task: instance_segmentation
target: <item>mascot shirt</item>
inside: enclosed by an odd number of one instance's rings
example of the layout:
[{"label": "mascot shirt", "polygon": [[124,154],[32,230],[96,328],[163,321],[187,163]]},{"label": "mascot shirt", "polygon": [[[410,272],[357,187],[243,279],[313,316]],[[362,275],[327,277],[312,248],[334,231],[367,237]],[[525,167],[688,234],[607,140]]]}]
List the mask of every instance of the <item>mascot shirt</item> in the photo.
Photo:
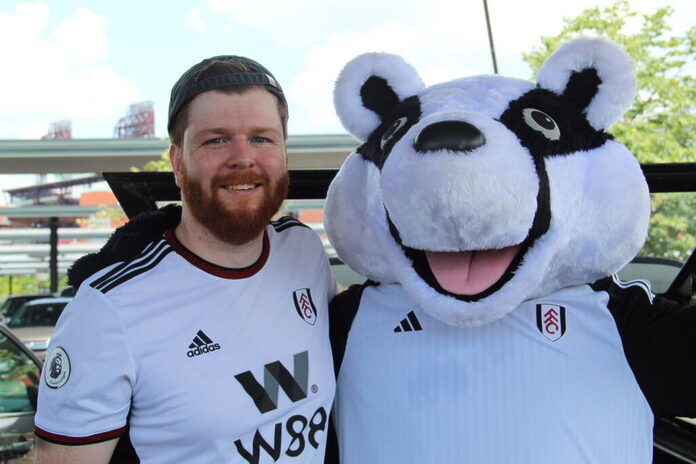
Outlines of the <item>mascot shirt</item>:
[{"label": "mascot shirt", "polygon": [[[429,316],[412,303],[399,285],[367,287],[352,325],[339,375],[335,410],[337,431],[343,454],[341,463],[390,462],[409,463],[446,462],[508,463],[512,462],[569,463],[650,462],[653,415],[626,360],[616,322],[607,307],[609,296],[588,286],[569,287],[541,299],[526,301],[505,317],[493,323],[473,329],[451,327]],[[379,421],[379,438],[366,432],[370,429],[359,425]],[[503,442],[492,441],[490,437],[505,437]],[[605,410],[620,411],[607,417]],[[582,454],[569,451],[583,449]]]}]

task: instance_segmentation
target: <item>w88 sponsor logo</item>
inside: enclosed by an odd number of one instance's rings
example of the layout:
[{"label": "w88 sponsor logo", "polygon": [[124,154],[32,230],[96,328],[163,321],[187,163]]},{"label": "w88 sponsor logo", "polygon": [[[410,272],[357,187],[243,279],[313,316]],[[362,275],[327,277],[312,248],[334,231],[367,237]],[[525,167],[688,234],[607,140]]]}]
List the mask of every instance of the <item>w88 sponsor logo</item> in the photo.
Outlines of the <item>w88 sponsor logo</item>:
[{"label": "w88 sponsor logo", "polygon": [[300,415],[293,415],[284,422],[274,424],[272,444],[268,442],[257,428],[251,446],[251,453],[240,439],[234,442],[239,453],[249,464],[259,464],[262,454],[261,448],[276,462],[283,452],[290,457],[298,457],[304,452],[308,444],[316,449],[320,446],[320,432],[324,433],[327,425],[327,413],[323,407],[319,407],[310,418]]}]

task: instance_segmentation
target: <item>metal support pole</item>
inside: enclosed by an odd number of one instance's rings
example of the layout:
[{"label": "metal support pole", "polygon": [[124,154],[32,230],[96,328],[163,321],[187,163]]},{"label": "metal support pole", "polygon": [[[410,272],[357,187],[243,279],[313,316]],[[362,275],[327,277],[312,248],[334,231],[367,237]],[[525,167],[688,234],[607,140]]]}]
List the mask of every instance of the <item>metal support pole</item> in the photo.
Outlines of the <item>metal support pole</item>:
[{"label": "metal support pole", "polygon": [[57,232],[58,228],[58,217],[50,217],[50,260],[49,264],[50,272],[50,292],[53,293],[57,292],[58,282],[58,255],[57,250],[58,240],[58,236]]},{"label": "metal support pole", "polygon": [[483,0],[486,21],[489,41],[490,48],[492,60],[493,64],[494,74],[498,74],[498,70],[493,39],[492,31],[490,21],[488,8],[487,4],[487,0]]}]

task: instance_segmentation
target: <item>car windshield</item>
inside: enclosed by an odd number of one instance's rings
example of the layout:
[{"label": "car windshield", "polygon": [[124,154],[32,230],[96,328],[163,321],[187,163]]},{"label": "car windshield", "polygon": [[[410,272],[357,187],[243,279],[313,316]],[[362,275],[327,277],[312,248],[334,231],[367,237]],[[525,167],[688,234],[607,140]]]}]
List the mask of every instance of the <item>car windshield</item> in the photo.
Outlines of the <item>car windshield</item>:
[{"label": "car windshield", "polygon": [[47,326],[55,326],[59,317],[68,302],[53,302],[55,303],[28,304],[21,307],[13,318],[9,321],[7,325],[12,328]]}]

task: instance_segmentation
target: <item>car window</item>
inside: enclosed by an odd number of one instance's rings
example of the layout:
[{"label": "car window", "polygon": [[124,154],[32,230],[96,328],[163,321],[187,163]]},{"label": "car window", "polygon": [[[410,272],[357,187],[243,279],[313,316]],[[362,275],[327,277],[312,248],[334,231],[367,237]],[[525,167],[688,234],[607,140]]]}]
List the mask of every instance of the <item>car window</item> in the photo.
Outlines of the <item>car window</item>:
[{"label": "car window", "polygon": [[14,317],[9,321],[7,325],[12,328],[46,326],[55,326],[59,317],[67,303],[64,302],[56,303],[25,305],[19,309]]},{"label": "car window", "polygon": [[[668,290],[696,247],[696,223],[693,219],[693,213],[696,209],[696,192],[680,192],[678,193],[655,193],[651,195],[652,214],[646,243],[632,262],[619,272],[619,277],[625,281],[643,279],[650,282],[653,293],[658,294],[664,294]],[[685,302],[694,297],[694,287],[693,276],[686,279],[679,291]]]},{"label": "car window", "polygon": [[35,362],[12,340],[0,332],[0,413],[34,412],[36,408],[36,403],[40,373],[39,368]]}]

